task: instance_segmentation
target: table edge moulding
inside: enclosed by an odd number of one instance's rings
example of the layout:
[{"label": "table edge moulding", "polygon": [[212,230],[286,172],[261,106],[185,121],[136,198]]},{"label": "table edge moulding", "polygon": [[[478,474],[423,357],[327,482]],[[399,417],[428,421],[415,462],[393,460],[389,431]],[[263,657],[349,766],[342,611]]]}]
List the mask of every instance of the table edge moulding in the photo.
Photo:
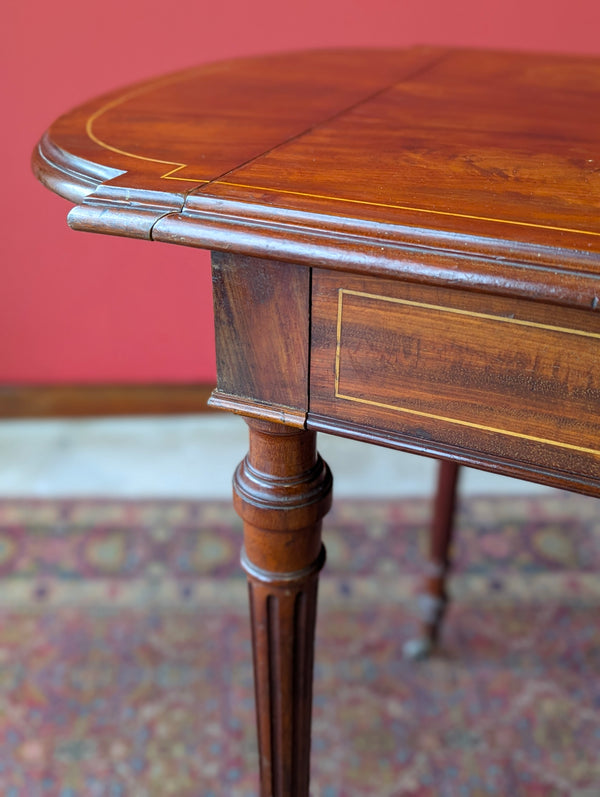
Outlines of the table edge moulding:
[{"label": "table edge moulding", "polygon": [[[445,459],[439,514],[451,515],[458,463],[595,495],[600,494],[600,383],[596,355],[600,334],[600,58],[421,46],[407,49],[332,49],[241,58],[192,68],[109,93],[62,115],[41,139],[33,155],[33,171],[46,186],[75,204],[67,219],[74,229],[210,249],[212,256],[218,383],[210,403],[245,416],[250,430],[249,452],[234,476],[234,503],[245,524],[242,563],[249,579],[259,739],[261,795],[308,796],[313,645],[318,574],[325,561],[320,524],[331,504],[332,476],[316,449],[317,430]],[[451,526],[440,515],[437,574],[428,587],[431,598],[442,599]]]}]

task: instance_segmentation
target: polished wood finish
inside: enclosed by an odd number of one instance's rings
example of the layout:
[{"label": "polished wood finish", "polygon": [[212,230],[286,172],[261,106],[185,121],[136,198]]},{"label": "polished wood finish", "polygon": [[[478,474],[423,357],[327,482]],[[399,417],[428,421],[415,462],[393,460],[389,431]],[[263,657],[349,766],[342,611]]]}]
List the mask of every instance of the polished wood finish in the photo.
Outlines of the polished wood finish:
[{"label": "polished wood finish", "polygon": [[[600,58],[419,47],[400,51],[347,50],[299,53],[228,61],[160,78],[92,101],[58,119],[34,152],[34,170],[46,185],[76,203],[68,218],[73,228],[213,249],[215,286],[219,384],[211,402],[251,418],[251,453],[235,478],[235,500],[245,524],[245,559],[253,603],[262,795],[308,795],[311,645],[317,570],[321,565],[319,523],[329,503],[329,481],[314,454],[314,431],[319,430],[446,459],[445,474],[461,463],[600,496],[600,380],[596,363],[600,329]],[[439,526],[432,557],[445,566],[450,527]],[[431,592],[443,599],[443,579],[428,584]],[[442,491],[449,519],[450,478]]]},{"label": "polished wood finish", "polygon": [[329,469],[316,453],[316,433],[258,420],[249,420],[250,444],[248,455],[237,469],[234,480],[234,504],[244,523],[244,547],[241,561],[248,576],[252,626],[260,760],[261,794],[276,797],[298,797],[308,794],[313,653],[318,573],[325,562],[325,551],[321,541],[321,520],[330,507],[332,481]]},{"label": "polished wood finish", "polygon": [[419,47],[410,50],[309,52],[232,61],[167,76],[94,100],[62,117],[51,127],[34,154],[34,168],[39,178],[54,190],[79,204],[70,215],[70,224],[79,229],[152,239],[420,282],[518,296],[593,309],[599,302],[597,286],[600,234],[596,199],[599,189],[600,69],[596,58]]},{"label": "polished wood finish", "polygon": [[238,167],[303,134],[414,71],[431,59],[429,53],[420,51],[338,50],[299,54],[282,54],[209,64],[156,79],[108,94],[67,113],[52,126],[34,154],[34,171],[54,191],[78,203],[68,221],[75,228],[142,238],[153,237],[153,225],[167,213],[182,209],[189,192],[234,174]]},{"label": "polished wood finish", "polygon": [[216,340],[218,383],[211,405],[248,415],[253,414],[252,406],[261,405],[256,414],[262,417],[304,427],[308,405],[309,316],[310,312],[310,272],[303,267],[225,254],[214,253],[212,269],[215,322],[218,333]]},{"label": "polished wood finish", "polygon": [[[311,417],[316,429],[320,427],[319,417],[353,423],[368,430],[386,431],[400,446],[405,438],[447,454],[468,452],[471,465],[494,465],[500,471],[533,476],[538,480],[585,491],[600,481],[600,376],[596,367],[600,330],[600,317],[594,312],[548,306],[537,302],[351,275],[316,269],[313,278],[311,384]],[[560,411],[547,412],[549,404]]]},{"label": "polished wood finish", "polygon": [[0,385],[0,418],[36,418],[182,414],[195,414],[211,411],[208,401],[213,391],[213,385],[195,384],[135,384],[129,385],[113,384],[91,385],[66,384],[62,385]]}]

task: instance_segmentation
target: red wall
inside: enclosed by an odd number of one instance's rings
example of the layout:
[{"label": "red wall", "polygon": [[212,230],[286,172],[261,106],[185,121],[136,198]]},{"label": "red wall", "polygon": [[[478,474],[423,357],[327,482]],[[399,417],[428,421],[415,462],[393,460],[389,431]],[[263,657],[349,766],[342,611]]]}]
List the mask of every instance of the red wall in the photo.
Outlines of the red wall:
[{"label": "red wall", "polygon": [[596,0],[506,0],[491,2],[481,0],[308,0],[293,4],[275,0],[223,0],[209,3],[202,0],[105,0],[101,3],[85,3],[80,0],[22,0],[3,7],[2,86],[6,85],[0,134],[3,154],[2,231],[0,238],[0,383],[192,381],[210,381],[215,377],[208,255],[197,250],[71,232],[64,223],[68,205],[35,182],[29,171],[29,154],[40,134],[59,113],[93,95],[163,71],[242,54],[318,46],[355,45],[401,46],[416,43],[453,44],[600,54],[600,3]]}]

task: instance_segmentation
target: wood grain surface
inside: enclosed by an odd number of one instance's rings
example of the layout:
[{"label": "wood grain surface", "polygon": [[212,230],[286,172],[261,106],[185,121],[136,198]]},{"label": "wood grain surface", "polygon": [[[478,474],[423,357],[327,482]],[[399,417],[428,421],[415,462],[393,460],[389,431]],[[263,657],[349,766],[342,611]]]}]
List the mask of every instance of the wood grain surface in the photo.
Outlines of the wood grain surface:
[{"label": "wood grain surface", "polygon": [[308,404],[308,378],[310,319],[310,271],[300,266],[219,253],[213,256],[213,289],[216,333],[216,345],[218,380],[217,389],[210,401],[211,405],[247,415],[257,415],[304,428]]},{"label": "wood grain surface", "polygon": [[594,309],[599,304],[600,248],[600,58],[425,48],[394,51],[320,51],[236,60],[171,75],[93,101],[59,119],[42,141],[33,159],[38,174],[50,187],[79,203],[69,216],[72,227],[157,240],[328,267],[540,299]]},{"label": "wood grain surface", "polygon": [[470,452],[483,463],[494,457],[551,472],[563,472],[568,479],[592,479],[597,485],[600,475],[600,377],[596,366],[600,334],[600,319],[594,313],[568,308],[550,308],[540,303],[350,275],[315,269],[312,294],[311,416],[325,416],[410,438],[417,447]]}]

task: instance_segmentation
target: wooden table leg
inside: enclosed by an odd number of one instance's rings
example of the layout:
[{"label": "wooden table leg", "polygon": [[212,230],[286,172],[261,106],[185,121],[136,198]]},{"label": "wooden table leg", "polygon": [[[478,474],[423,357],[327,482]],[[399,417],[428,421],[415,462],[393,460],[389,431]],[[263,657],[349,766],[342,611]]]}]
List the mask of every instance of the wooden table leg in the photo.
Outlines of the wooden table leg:
[{"label": "wooden table leg", "polygon": [[459,465],[449,461],[440,461],[438,480],[429,545],[429,558],[422,593],[420,597],[421,621],[421,636],[417,639],[408,641],[404,647],[404,652],[407,657],[416,659],[428,656],[436,647],[448,601],[446,586],[447,576],[450,563],[450,549],[452,541]]},{"label": "wooden table leg", "polygon": [[244,547],[241,561],[248,576],[253,644],[260,763],[261,797],[308,797],[309,782],[313,655],[318,574],[325,561],[325,552],[321,540],[321,520],[331,505],[332,478],[328,468],[316,453],[316,433],[269,422],[248,420],[250,431],[249,453],[237,469],[234,479],[234,504],[244,523]]}]

